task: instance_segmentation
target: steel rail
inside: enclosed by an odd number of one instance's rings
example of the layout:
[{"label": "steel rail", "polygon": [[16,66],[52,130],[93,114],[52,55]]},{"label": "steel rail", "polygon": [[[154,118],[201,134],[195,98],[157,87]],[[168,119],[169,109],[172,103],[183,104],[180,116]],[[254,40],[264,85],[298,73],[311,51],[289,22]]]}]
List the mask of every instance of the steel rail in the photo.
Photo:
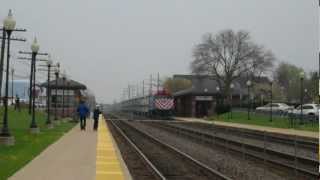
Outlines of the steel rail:
[{"label": "steel rail", "polygon": [[166,180],[166,179],[161,173],[152,163],[144,154],[130,139],[121,129],[121,128],[112,121],[110,121],[111,123],[115,128],[121,135],[121,136],[125,138],[126,141],[130,144],[140,157],[144,160],[151,169],[154,175],[158,177],[158,178],[162,180]]},{"label": "steel rail", "polygon": [[123,121],[118,121],[125,124],[137,132],[148,138],[173,152],[179,155],[190,162],[195,164],[199,167],[203,169],[217,178],[224,180],[230,180],[232,179],[223,174],[213,169],[206,165],[195,159],[189,155],[174,147],[164,142],[163,142],[149,134],[138,129],[127,122]]},{"label": "steel rail", "polygon": [[[159,125],[165,128],[170,128],[176,131],[189,133],[190,134],[198,135],[198,139],[205,137],[210,138],[215,140],[214,144],[218,144],[220,146],[226,147],[225,143],[219,143],[215,142],[218,141],[222,142],[228,141],[229,149],[240,153],[245,153],[245,154],[253,157],[260,160],[265,160],[271,163],[284,167],[291,169],[294,169],[303,174],[311,176],[315,178],[319,177],[319,173],[315,171],[312,171],[307,169],[296,167],[292,165],[285,163],[284,163],[279,160],[271,159],[272,158],[265,159],[261,156],[255,153],[246,151],[247,152],[243,152],[240,148],[233,147],[235,148],[230,148],[230,144],[233,144],[238,146],[241,147],[241,145],[245,145],[246,149],[250,148],[250,150],[252,150],[256,152],[263,152],[264,149],[260,147],[247,144],[244,144],[236,141],[205,133],[188,129],[188,128],[177,127],[175,126],[171,126],[166,123],[167,124],[163,124]],[[291,155],[266,149],[266,152],[273,153],[272,155],[277,156],[285,157],[289,157],[289,155],[292,159],[295,158]],[[307,158],[297,157],[298,161],[301,162],[306,162],[310,163],[319,164],[319,162],[312,159]],[[315,164],[314,168],[318,167]]]},{"label": "steel rail", "polygon": [[[289,138],[281,137],[282,136],[287,136],[281,134],[277,135],[277,133],[269,133],[269,131],[266,135],[267,140],[268,139],[272,139],[273,142],[290,145],[294,145],[294,143],[287,140],[294,140]],[[318,152],[318,142],[309,140],[296,139],[297,143],[298,144],[300,148],[301,147],[308,149],[310,149],[316,152]],[[258,131],[259,130],[252,130],[244,129],[245,133],[244,135],[247,137],[253,138],[254,139],[263,140],[263,133]],[[235,127],[227,127],[230,129],[230,133],[232,131],[236,133],[242,134],[243,132]],[[213,127],[215,131],[216,130],[223,132],[224,126],[216,125],[214,125]],[[199,126],[195,126],[198,128],[209,130],[209,127]],[[193,124],[197,124],[195,123],[190,123]]]}]

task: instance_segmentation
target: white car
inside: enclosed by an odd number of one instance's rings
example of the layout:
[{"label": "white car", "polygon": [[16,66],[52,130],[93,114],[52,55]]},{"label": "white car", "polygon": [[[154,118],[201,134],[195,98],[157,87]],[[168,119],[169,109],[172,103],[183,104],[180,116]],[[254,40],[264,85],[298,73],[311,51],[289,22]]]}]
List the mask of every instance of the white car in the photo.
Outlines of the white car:
[{"label": "white car", "polygon": [[[302,114],[305,115],[311,115],[316,116],[314,115],[318,116],[319,114],[320,105],[318,104],[303,104],[302,107]],[[293,113],[296,114],[301,114],[301,106],[298,106],[297,108],[293,110]]]},{"label": "white car", "polygon": [[288,104],[282,103],[269,103],[264,106],[258,107],[257,106],[256,111],[264,112],[268,111],[269,113],[271,110],[271,106],[272,108],[272,112],[286,112],[295,108],[292,107],[287,105]]}]

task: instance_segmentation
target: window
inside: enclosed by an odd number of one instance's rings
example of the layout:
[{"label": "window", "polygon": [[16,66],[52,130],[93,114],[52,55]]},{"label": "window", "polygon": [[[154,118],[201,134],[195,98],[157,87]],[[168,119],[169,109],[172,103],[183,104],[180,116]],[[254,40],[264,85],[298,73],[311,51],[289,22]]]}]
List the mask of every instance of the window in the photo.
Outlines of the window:
[{"label": "window", "polygon": [[313,106],[309,105],[305,105],[307,106],[303,106],[303,109],[313,109]]}]

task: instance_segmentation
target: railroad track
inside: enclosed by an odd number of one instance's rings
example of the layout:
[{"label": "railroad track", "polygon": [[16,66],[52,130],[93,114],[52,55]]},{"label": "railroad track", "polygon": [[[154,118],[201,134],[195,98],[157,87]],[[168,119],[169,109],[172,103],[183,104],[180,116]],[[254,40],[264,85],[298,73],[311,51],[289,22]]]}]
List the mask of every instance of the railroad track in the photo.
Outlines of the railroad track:
[{"label": "railroad track", "polygon": [[[171,125],[174,126],[185,128],[189,129],[193,131],[199,131],[206,134],[213,135],[217,137],[226,138],[226,139],[241,142],[245,141],[245,143],[249,145],[258,146],[262,147],[267,146],[267,149],[273,150],[273,151],[281,153],[299,157],[313,161],[317,161],[318,157],[318,151],[313,150],[318,148],[316,147],[304,146],[300,144],[297,138],[292,138],[285,140],[286,143],[282,143],[277,139],[273,137],[270,138],[271,134],[270,136],[268,132],[255,133],[254,138],[249,132],[248,134],[246,129],[242,131],[238,129],[226,127],[222,129],[221,127],[217,129],[214,125],[199,125],[199,123],[178,123],[172,122]],[[301,141],[300,139],[300,143],[302,143]]]},{"label": "railroad track", "polygon": [[157,180],[164,180],[164,178],[161,174],[157,169],[148,159],[142,152],[130,139],[122,130],[111,121],[106,122],[110,125],[110,129],[119,147],[124,159],[126,162],[127,166],[131,172],[133,179],[144,180],[148,180],[152,179]]},{"label": "railroad track", "polygon": [[[202,142],[205,142],[211,144],[217,145],[227,150],[243,154],[246,156],[256,159],[262,162],[268,162],[269,164],[278,166],[286,169],[303,176],[312,178],[313,179],[317,179],[319,175],[318,170],[319,164],[318,160],[308,158],[298,157],[294,157],[291,155],[271,150],[262,147],[256,146],[251,145],[244,142],[240,142],[221,137],[187,128],[184,127],[172,126],[171,123],[158,123],[150,122],[148,124],[174,132],[181,135],[184,135]],[[297,166],[298,161],[300,166]]]},{"label": "railroad track", "polygon": [[134,127],[128,123],[123,121],[111,121],[112,126],[129,142],[143,159],[154,172],[153,174],[159,179],[176,180],[195,180],[193,179],[202,180],[231,180],[231,179],[217,171],[198,161],[190,156],[175,148],[155,138],[149,134],[138,129]]},{"label": "railroad track", "polygon": [[[231,133],[240,135],[251,139],[264,140],[264,136],[265,134],[265,138],[275,143],[283,144],[287,145],[294,146],[294,141],[296,141],[296,145],[300,148],[303,148],[311,151],[315,153],[318,153],[318,140],[311,140],[310,138],[306,138],[288,137],[288,135],[284,135],[273,133],[268,132],[268,133],[263,134],[263,132],[255,130],[243,129],[239,130],[239,128],[231,127],[227,127],[229,132]],[[208,126],[208,124],[192,122],[187,122],[189,123],[180,123],[181,125],[186,124],[191,124],[195,127],[200,128],[207,131],[224,132],[226,128],[225,126],[213,125],[215,126]]]}]

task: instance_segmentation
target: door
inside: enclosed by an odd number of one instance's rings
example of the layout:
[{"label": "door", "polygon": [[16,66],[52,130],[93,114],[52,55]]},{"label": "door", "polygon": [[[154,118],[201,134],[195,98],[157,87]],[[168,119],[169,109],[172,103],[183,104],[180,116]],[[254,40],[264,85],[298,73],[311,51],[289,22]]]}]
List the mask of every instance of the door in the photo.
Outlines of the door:
[{"label": "door", "polygon": [[197,101],[196,104],[196,117],[201,118],[205,117],[203,116],[208,116],[209,113],[208,113],[211,107],[211,101]]}]

